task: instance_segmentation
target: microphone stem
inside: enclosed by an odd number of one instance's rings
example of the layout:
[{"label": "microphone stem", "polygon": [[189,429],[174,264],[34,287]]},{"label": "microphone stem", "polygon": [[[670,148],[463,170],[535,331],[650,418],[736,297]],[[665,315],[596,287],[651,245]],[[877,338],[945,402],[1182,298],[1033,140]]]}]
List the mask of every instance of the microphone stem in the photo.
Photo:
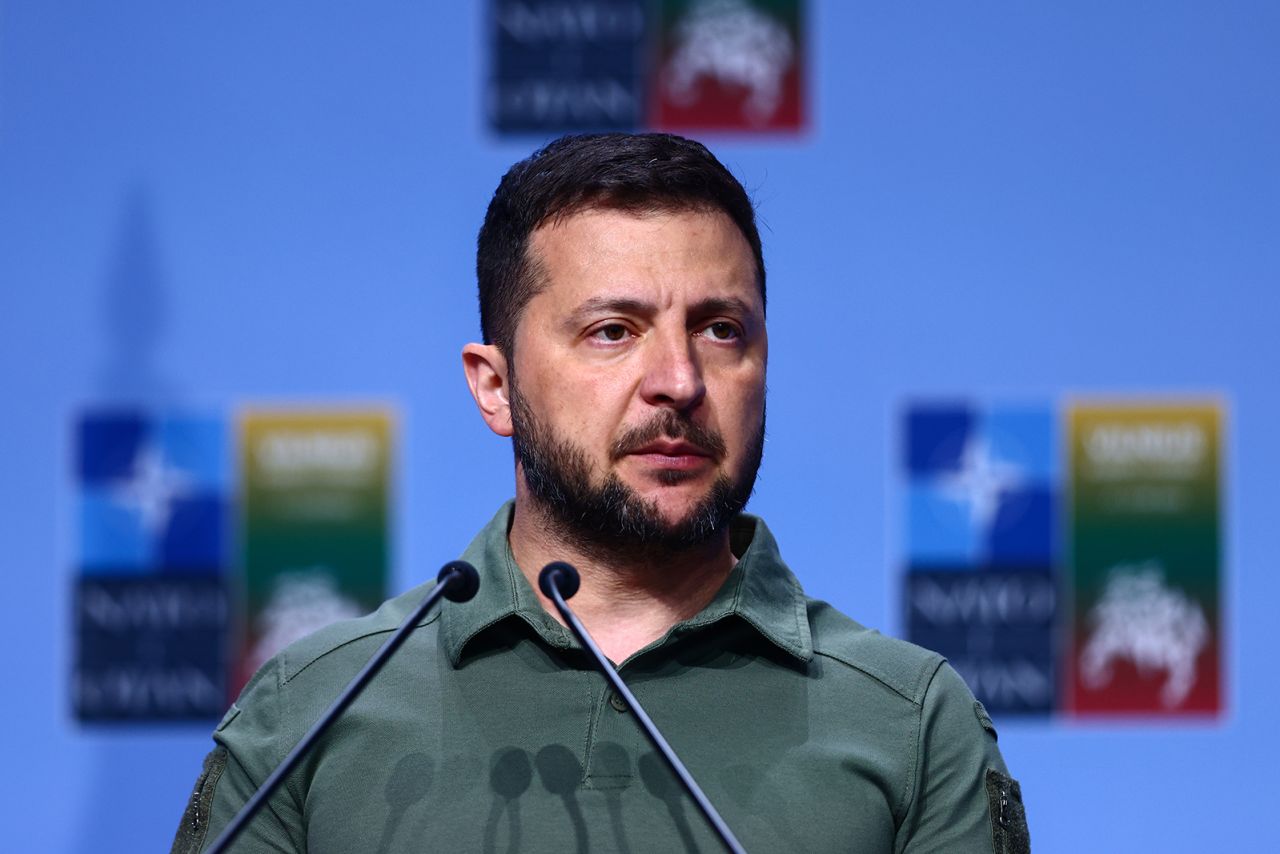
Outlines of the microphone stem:
[{"label": "microphone stem", "polygon": [[742,846],[630,690],[569,607],[561,594],[557,584],[550,584],[550,591],[553,602],[575,636],[594,659],[615,692],[621,696],[639,723],[643,732],[671,769],[681,781],[728,851],[738,854],[746,854]]}]

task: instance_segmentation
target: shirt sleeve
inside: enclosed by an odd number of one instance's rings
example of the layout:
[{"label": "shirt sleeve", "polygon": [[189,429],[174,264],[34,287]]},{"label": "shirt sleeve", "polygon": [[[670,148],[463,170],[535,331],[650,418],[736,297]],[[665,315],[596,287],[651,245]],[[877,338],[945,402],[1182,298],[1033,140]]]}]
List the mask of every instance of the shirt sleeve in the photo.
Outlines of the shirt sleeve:
[{"label": "shirt sleeve", "polygon": [[[285,737],[278,660],[273,660],[258,671],[212,734],[216,746],[208,756],[176,835],[171,854],[196,854],[212,843],[286,754],[293,744],[281,744]],[[305,839],[300,802],[286,780],[235,840],[234,852],[305,852]]]},{"label": "shirt sleeve", "polygon": [[952,667],[943,661],[935,673],[923,698],[918,736],[914,791],[894,849],[902,854],[989,854],[1027,854],[1030,850],[1020,789],[1010,775],[998,748],[995,729],[987,714]]}]

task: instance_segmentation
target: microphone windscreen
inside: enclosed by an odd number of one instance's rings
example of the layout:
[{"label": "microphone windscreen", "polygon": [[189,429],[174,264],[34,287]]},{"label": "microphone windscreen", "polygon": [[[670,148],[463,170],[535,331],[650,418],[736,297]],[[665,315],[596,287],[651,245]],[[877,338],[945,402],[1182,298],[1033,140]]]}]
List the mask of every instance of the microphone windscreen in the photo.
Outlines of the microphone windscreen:
[{"label": "microphone windscreen", "polygon": [[476,595],[479,585],[479,576],[477,571],[470,563],[456,559],[444,565],[437,577],[438,583],[443,585],[443,595],[454,602],[467,602]]},{"label": "microphone windscreen", "polygon": [[579,589],[580,583],[580,575],[572,565],[562,561],[556,561],[548,564],[544,567],[539,576],[539,588],[545,597],[554,599],[552,592],[553,588],[558,590],[562,598],[567,600],[573,597]]}]

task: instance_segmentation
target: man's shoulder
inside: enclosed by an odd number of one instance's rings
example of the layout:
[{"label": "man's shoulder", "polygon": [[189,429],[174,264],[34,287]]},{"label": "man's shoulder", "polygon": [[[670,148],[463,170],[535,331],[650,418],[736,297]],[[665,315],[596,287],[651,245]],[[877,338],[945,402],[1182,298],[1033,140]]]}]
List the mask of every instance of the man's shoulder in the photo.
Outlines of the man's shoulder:
[{"label": "man's shoulder", "polygon": [[886,636],[857,622],[824,601],[808,599],[807,608],[815,655],[832,660],[883,685],[909,702],[918,705],[923,703],[925,693],[934,675],[945,660],[939,654],[902,640]]},{"label": "man's shoulder", "polygon": [[[277,654],[274,661],[281,685],[287,684],[313,665],[323,660],[350,658],[362,664],[370,658],[373,652],[401,623],[435,583],[430,581],[386,601],[373,612],[362,617],[337,621],[290,644]],[[420,626],[433,622],[440,612],[436,610],[424,619]]]}]

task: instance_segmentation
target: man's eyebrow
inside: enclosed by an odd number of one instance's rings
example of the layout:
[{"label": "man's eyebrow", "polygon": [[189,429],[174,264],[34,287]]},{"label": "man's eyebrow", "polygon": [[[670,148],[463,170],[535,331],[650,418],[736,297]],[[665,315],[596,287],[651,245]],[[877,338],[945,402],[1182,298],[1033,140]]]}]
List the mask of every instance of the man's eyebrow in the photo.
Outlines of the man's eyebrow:
[{"label": "man's eyebrow", "polygon": [[703,316],[721,314],[744,318],[750,317],[756,310],[752,304],[738,297],[709,297],[692,304],[690,314],[697,316]]},{"label": "man's eyebrow", "polygon": [[567,323],[571,325],[579,323],[594,315],[603,314],[618,314],[652,316],[658,310],[654,304],[634,298],[601,296],[587,299],[576,307],[567,318]]},{"label": "man's eyebrow", "polygon": [[[597,314],[625,314],[651,316],[658,311],[656,304],[634,298],[601,296],[587,299],[575,308],[569,318],[570,323],[577,322]],[[709,297],[696,301],[690,308],[690,314],[697,317],[719,314],[748,317],[755,311],[755,307],[747,301],[738,297]]]}]

